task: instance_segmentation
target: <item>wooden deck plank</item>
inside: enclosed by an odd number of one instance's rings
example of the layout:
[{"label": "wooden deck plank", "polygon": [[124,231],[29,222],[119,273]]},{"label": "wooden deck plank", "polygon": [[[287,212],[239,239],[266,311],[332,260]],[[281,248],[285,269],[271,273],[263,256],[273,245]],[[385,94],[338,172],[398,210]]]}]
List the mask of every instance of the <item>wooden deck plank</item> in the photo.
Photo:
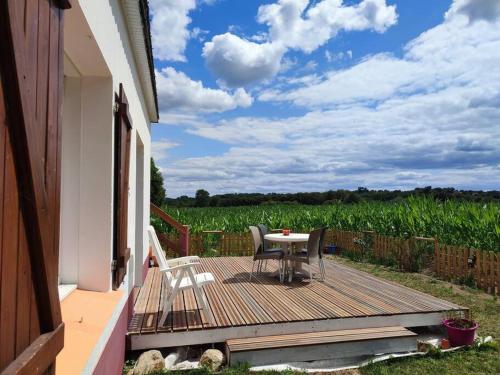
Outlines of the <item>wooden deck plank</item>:
[{"label": "wooden deck plank", "polygon": [[236,283],[243,287],[255,301],[263,309],[273,322],[279,322],[290,321],[289,315],[283,310],[288,307],[280,301],[275,299],[266,284],[255,285],[254,281],[249,281],[249,273],[238,265],[238,260],[232,261],[229,259],[220,258],[220,262],[228,271],[232,273],[233,277],[227,281]]},{"label": "wooden deck plank", "polygon": [[175,298],[173,303],[172,310],[171,315],[172,313],[172,331],[183,331],[188,329],[186,317],[186,311],[185,307],[184,296],[182,292],[179,292]]},{"label": "wooden deck plank", "polygon": [[295,278],[292,283],[281,284],[271,273],[277,269],[277,262],[269,262],[268,271],[257,275],[250,282],[249,275],[253,262],[251,257],[225,257],[221,258],[202,258],[196,272],[212,272],[216,281],[204,288],[210,310],[216,322],[212,326],[200,311],[196,295],[191,289],[180,293],[175,300],[165,326],[155,327],[161,313],[163,294],[161,288],[162,275],[157,268],[150,269],[143,286],[138,291],[134,306],[134,315],[129,326],[129,335],[176,332],[284,323],[316,321],[328,319],[385,316],[400,314],[429,313],[464,309],[455,304],[433,297],[339,264],[330,260],[325,260],[326,276],[324,281]]},{"label": "wooden deck plank", "polygon": [[[284,288],[285,295],[293,296],[299,294],[299,299],[293,299],[288,303],[297,308],[297,303],[304,294],[301,288],[308,288],[318,293],[314,296],[313,294],[313,300],[317,300],[317,296],[324,294],[330,297],[329,299],[335,302],[338,306],[344,307],[345,314],[340,316],[352,316],[354,311],[357,314],[362,315],[366,313],[370,313],[373,311],[360,308],[360,305],[350,300],[350,298],[338,293],[330,288],[326,288],[322,283],[313,282],[311,286],[308,281],[304,282],[297,281],[295,277],[292,284],[279,284],[275,286]],[[320,319],[323,317],[318,314],[319,310],[316,310],[316,314],[312,315],[314,319]],[[307,315],[294,319],[297,320],[306,320],[310,319]],[[331,311],[329,315],[333,315]],[[337,312],[340,309],[336,308]],[[305,306],[312,307],[307,305]]]},{"label": "wooden deck plank", "polygon": [[203,324],[201,319],[200,312],[198,308],[194,292],[191,288],[183,291],[185,304],[186,314],[186,320],[189,330],[194,330],[203,328]]},{"label": "wooden deck plank", "polygon": [[225,297],[226,302],[231,301],[226,306],[230,308],[234,307],[239,313],[244,321],[240,321],[243,325],[252,324],[257,324],[272,320],[268,318],[263,321],[262,316],[266,316],[265,312],[255,302],[242,287],[233,283],[229,283],[225,280],[230,277],[227,271],[219,266],[217,262],[218,258],[207,258],[202,260],[205,261],[216,279],[216,286],[220,288],[218,294]]},{"label": "wooden deck plank", "polygon": [[159,270],[155,270],[153,279],[151,285],[151,290],[144,313],[144,317],[141,330],[142,333],[147,332],[152,332],[156,331],[157,322],[158,318],[158,311],[160,298],[161,288],[161,278],[162,276]]},{"label": "wooden deck plank", "polygon": [[[349,312],[340,308],[330,300],[325,298],[320,294],[315,293],[311,289],[307,287],[307,283],[297,282],[294,281],[292,284],[283,284],[279,283],[278,286],[282,289],[282,293],[296,295],[310,312],[311,308],[316,314],[314,319],[320,319],[322,315],[327,318],[343,317],[352,316]],[[246,261],[247,267],[251,267],[251,260],[247,258],[243,258],[245,263]]]},{"label": "wooden deck plank", "polygon": [[[269,308],[261,296],[257,296],[251,289],[247,288],[247,286],[242,284],[242,280],[235,277],[234,272],[227,268],[225,261],[227,258],[223,257],[213,258],[217,265],[218,269],[224,277],[224,282],[234,293],[234,295],[240,297],[251,313],[248,317],[247,321],[249,324],[262,323],[269,323],[277,321],[271,316],[273,315],[265,310]],[[240,308],[243,304],[240,304],[236,307]]]},{"label": "wooden deck plank", "polygon": [[[156,329],[158,333],[159,332],[169,332],[173,330],[173,315],[172,311],[173,307],[171,305],[169,313],[166,319],[164,325],[162,326],[157,325]],[[164,278],[166,277],[162,272],[161,286],[161,290],[159,303],[158,310],[158,320],[160,319],[163,313],[163,305],[165,301],[166,300],[164,299],[169,297],[165,295],[165,291],[163,289],[165,286],[166,279]]]},{"label": "wooden deck plank", "polygon": [[420,311],[429,309],[434,310],[438,307],[448,309],[454,305],[428,295],[389,281],[377,278],[367,273],[352,269],[348,267],[336,264],[333,262],[328,262],[327,267],[334,272],[340,273],[344,279],[348,279],[359,288],[369,292],[386,301],[395,301],[401,308],[405,307],[402,311],[406,312],[415,311]]},{"label": "wooden deck plank", "polygon": [[[219,308],[215,310],[218,311],[217,317],[219,317],[218,324],[223,327],[245,325],[246,322],[240,311],[232,300],[230,299],[229,294],[225,289],[225,287],[218,282],[215,283],[208,286],[207,287],[208,294],[211,295],[210,304],[218,304]],[[214,272],[209,262],[204,262],[203,265],[206,269],[207,272],[212,272],[216,280],[218,280],[218,274]],[[219,310],[223,310],[227,317],[227,319],[225,319]]]},{"label": "wooden deck plank", "polygon": [[226,342],[231,352],[238,351],[259,349],[266,348],[276,348],[286,346],[294,346],[313,345],[336,342],[367,340],[389,337],[411,337],[417,335],[403,327],[389,327],[349,330],[328,331],[308,333],[267,336],[253,338],[233,339]]},{"label": "wooden deck plank", "polygon": [[[214,326],[207,320],[203,313],[202,316],[202,322],[204,328],[226,327],[231,326],[231,322],[225,311],[222,307],[221,303],[217,295],[214,290],[214,285],[209,284],[204,287],[204,290],[209,307],[210,312],[215,320]],[[204,266],[202,262],[199,267],[201,273],[208,272]],[[197,302],[199,308],[200,306],[200,302],[197,297]]]},{"label": "wooden deck plank", "polygon": [[309,333],[290,334],[266,336],[232,339],[227,341],[227,346],[237,346],[239,345],[280,342],[292,341],[300,338],[315,339],[322,340],[323,338],[338,337],[341,339],[345,337],[356,335],[361,336],[370,336],[370,335],[382,332],[386,333],[390,333],[394,332],[414,336],[415,334],[403,327],[399,326],[393,326],[389,327],[382,327],[370,328],[354,329],[330,331],[308,332]]},{"label": "wooden deck plank", "polygon": [[338,291],[340,293],[347,295],[360,304],[368,307],[373,310],[381,314],[394,314],[403,312],[398,303],[391,303],[387,300],[378,298],[379,296],[372,294],[363,284],[355,284],[351,278],[345,278],[337,277],[333,283],[326,277],[325,283],[331,288]]},{"label": "wooden deck plank", "polygon": [[132,293],[132,299],[135,306],[135,304],[141,288],[136,286],[136,287],[133,288]]},{"label": "wooden deck plank", "polygon": [[255,281],[249,282],[249,275],[251,268],[251,264],[244,258],[229,262],[238,267],[239,274],[243,275],[242,279],[254,287],[257,293],[262,293],[265,291],[269,302],[275,305],[279,312],[285,315],[284,321],[306,320],[326,318],[328,316],[322,314],[320,310],[310,308],[304,304],[299,296],[300,293],[294,293],[295,289],[290,289],[287,285],[279,283],[277,276],[271,276],[277,269],[277,263],[271,263],[268,273],[255,274]]},{"label": "wooden deck plank", "polygon": [[140,290],[134,306],[134,311],[133,316],[129,324],[129,333],[140,333],[143,322],[147,304],[151,290],[151,285],[153,281],[155,273],[159,272],[157,268],[150,268],[147,274],[143,285]]}]

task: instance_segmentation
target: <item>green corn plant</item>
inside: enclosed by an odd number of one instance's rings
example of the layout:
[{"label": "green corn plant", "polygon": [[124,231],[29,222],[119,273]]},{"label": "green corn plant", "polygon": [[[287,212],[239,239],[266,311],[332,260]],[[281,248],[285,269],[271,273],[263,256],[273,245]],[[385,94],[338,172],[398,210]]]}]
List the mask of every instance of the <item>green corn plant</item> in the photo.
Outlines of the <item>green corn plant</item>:
[{"label": "green corn plant", "polygon": [[[406,200],[395,202],[361,202],[356,204],[306,205],[270,205],[235,207],[178,208],[174,207],[163,207],[166,211],[178,221],[189,226],[191,233],[198,233],[207,230],[220,230],[230,233],[238,233],[247,232],[250,225],[265,224],[271,229],[282,228],[289,228],[293,231],[307,232],[312,229],[324,226],[330,228],[356,231],[371,230],[383,235],[407,238],[413,236],[435,237],[442,243],[500,252],[500,204],[451,201],[440,202],[429,198],[411,197]],[[155,221],[153,225],[162,231],[171,230]]]}]

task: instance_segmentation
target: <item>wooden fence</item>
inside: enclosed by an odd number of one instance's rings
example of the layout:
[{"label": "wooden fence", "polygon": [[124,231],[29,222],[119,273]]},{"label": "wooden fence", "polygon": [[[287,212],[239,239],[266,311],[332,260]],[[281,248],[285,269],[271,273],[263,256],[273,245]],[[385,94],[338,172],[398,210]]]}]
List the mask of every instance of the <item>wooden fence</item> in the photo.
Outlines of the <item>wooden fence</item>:
[{"label": "wooden fence", "polygon": [[[381,235],[370,231],[363,231],[359,232],[331,229],[326,231],[324,245],[335,244],[338,253],[353,254],[361,259],[393,265],[404,271],[418,272],[424,269],[432,271],[437,277],[457,283],[474,285],[488,293],[500,295],[500,253],[440,244],[435,238],[418,237],[402,238]],[[200,233],[191,234],[189,255],[212,256],[247,256],[253,254],[253,244],[250,233],[226,233],[222,231],[208,231]],[[176,256],[174,249],[167,249],[167,255]]]}]

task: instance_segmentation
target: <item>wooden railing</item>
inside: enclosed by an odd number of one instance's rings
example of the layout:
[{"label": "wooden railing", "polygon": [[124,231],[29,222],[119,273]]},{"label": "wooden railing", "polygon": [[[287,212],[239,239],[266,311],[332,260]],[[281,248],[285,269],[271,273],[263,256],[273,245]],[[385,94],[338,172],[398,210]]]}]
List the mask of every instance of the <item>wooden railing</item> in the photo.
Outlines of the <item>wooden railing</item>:
[{"label": "wooden railing", "polygon": [[185,256],[189,255],[189,245],[190,239],[189,228],[187,225],[183,225],[177,221],[161,209],[152,203],[151,202],[150,207],[151,213],[176,230],[177,233],[174,235],[170,234],[170,235],[157,231],[158,239],[166,252],[178,256]]}]

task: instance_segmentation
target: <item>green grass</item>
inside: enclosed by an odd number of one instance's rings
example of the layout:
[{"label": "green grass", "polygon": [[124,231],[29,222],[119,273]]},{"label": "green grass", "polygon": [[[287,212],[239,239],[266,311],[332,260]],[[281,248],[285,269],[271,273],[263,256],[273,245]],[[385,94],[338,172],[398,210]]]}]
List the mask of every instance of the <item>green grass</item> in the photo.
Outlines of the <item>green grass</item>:
[{"label": "green grass", "polygon": [[[335,257],[336,260],[349,266],[370,273],[374,275],[452,302],[470,309],[472,316],[480,325],[477,333],[481,336],[492,336],[497,340],[500,336],[500,303],[496,297],[484,293],[476,289],[455,285],[421,274],[399,272],[386,267],[371,264],[354,262],[346,259]],[[436,354],[423,357],[414,357],[402,359],[396,359],[370,365],[359,370],[363,374],[374,374],[378,375],[395,374],[500,374],[500,353],[497,346],[491,347],[473,348],[457,352]]]},{"label": "green grass", "polygon": [[[437,237],[441,243],[464,246],[485,250],[500,251],[500,203],[482,203],[451,201],[442,202],[427,198],[417,198],[411,197],[407,200],[395,202],[363,202],[355,204],[345,204],[341,203],[315,206],[307,205],[272,205],[233,207],[183,208],[169,207],[163,208],[182,224],[189,225],[192,233],[197,233],[207,230],[220,230],[231,233],[247,232],[249,225],[264,224],[271,228],[289,228],[295,231],[305,231],[324,226],[331,228],[346,230],[372,230],[380,234],[406,238],[412,236]],[[169,230],[153,217],[152,221],[157,230],[164,231]]]},{"label": "green grass", "polygon": [[396,359],[386,362],[376,363],[360,369],[361,374],[385,375],[400,374],[425,375],[434,374],[438,374],[442,375],[447,374],[496,374],[500,373],[500,363],[498,357],[498,350],[489,347],[484,349],[473,349],[450,353],[441,353],[438,355],[428,355],[424,357],[413,357],[400,360]]}]

